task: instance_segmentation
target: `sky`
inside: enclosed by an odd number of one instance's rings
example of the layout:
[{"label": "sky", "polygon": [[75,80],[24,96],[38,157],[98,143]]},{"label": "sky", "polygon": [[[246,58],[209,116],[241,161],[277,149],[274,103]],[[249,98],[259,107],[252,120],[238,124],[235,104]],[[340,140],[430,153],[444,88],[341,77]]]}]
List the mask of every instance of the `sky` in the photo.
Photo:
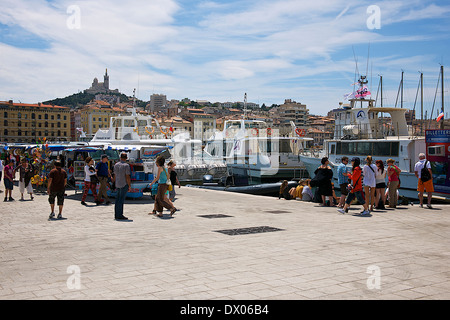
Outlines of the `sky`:
[{"label": "sky", "polygon": [[[102,83],[106,67],[110,78],[110,89],[117,89],[130,96],[136,88],[136,97],[147,102],[153,93],[166,95],[168,99],[207,100],[213,102],[243,101],[246,93],[248,102],[270,105],[284,103],[285,98],[306,104],[311,114],[324,115],[344,101],[344,96],[354,90],[353,84],[359,75],[366,75],[373,98],[380,98],[379,87],[380,75],[383,76],[383,106],[395,106],[402,70],[404,74],[404,107],[418,110],[421,101],[415,101],[421,71],[424,75],[424,110],[431,114],[438,81],[440,66],[444,65],[444,94],[448,95],[449,84],[447,75],[450,62],[450,1],[410,0],[369,1],[357,0],[219,0],[215,1],[189,0],[133,0],[129,1],[109,0],[84,1],[66,0],[0,0],[0,100],[12,100],[16,102],[33,103],[64,97],[89,88],[95,76]],[[440,107],[440,89],[434,107],[433,116]],[[444,110],[450,111],[447,97]]]}]

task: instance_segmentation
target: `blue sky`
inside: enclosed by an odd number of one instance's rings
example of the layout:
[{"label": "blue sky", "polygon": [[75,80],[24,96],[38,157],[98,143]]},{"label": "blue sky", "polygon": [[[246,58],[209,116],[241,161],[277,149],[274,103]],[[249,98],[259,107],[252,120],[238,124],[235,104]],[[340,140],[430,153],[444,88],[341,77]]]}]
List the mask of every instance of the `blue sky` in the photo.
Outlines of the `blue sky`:
[{"label": "blue sky", "polygon": [[[131,96],[135,87],[139,98],[147,101],[152,93],[166,94],[169,99],[208,100],[212,102],[242,101],[246,92],[250,102],[269,105],[283,103],[286,98],[306,104],[312,114],[324,114],[337,106],[345,94],[352,92],[357,60],[359,73],[366,75],[371,82],[369,86],[375,97],[379,81],[379,75],[383,75],[384,105],[394,105],[402,69],[405,73],[404,107],[413,108],[420,72],[424,72],[425,108],[431,110],[441,63],[447,69],[450,64],[450,3],[446,1],[413,0],[405,1],[319,0],[312,1],[294,0],[259,0],[213,1],[178,0],[88,1],[2,0],[0,22],[0,99],[34,103],[68,95],[88,88],[96,76],[101,82],[106,67],[110,76],[110,87]],[[372,28],[370,23],[380,21],[380,28]],[[375,6],[379,12],[367,10]],[[449,83],[445,75],[447,92]]]}]

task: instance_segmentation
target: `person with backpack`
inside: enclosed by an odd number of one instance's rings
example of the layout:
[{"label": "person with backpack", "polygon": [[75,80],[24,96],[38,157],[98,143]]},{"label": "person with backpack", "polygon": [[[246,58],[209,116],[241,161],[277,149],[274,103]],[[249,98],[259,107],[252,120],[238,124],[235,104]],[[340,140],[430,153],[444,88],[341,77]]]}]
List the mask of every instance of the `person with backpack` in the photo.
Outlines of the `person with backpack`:
[{"label": "person with backpack", "polygon": [[427,208],[432,209],[431,202],[432,198],[432,194],[434,191],[431,166],[430,162],[427,160],[424,153],[419,153],[419,161],[415,165],[415,175],[418,179],[418,184],[417,189],[420,202],[420,207],[423,207],[423,195],[426,190],[427,194],[428,192],[427,203],[428,201]]}]

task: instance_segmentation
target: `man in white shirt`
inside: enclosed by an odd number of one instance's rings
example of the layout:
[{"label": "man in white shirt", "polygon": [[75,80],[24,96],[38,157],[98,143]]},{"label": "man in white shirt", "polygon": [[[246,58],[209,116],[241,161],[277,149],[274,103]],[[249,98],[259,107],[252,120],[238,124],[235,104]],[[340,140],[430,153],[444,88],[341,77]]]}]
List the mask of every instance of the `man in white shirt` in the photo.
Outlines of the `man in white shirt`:
[{"label": "man in white shirt", "polygon": [[[423,207],[423,194],[425,190],[428,194],[427,200],[428,202],[427,207],[432,209],[431,203],[432,195],[434,191],[431,166],[430,162],[426,160],[424,153],[419,153],[419,161],[415,165],[415,175],[418,179],[418,185],[417,189],[420,202],[420,207]],[[421,172],[425,165],[428,170],[430,174],[431,179],[427,181],[422,181]]]}]

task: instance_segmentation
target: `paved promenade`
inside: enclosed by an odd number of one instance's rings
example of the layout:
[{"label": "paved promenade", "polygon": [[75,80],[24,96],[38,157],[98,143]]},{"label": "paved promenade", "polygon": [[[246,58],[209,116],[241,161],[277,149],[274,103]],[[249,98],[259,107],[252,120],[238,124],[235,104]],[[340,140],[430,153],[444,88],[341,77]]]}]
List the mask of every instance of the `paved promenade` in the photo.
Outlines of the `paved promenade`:
[{"label": "paved promenade", "polygon": [[[80,205],[81,194],[68,191],[62,220],[48,221],[49,207],[46,195],[36,195],[34,201],[19,201],[18,188],[13,191],[15,202],[0,202],[0,299],[180,299],[199,300],[222,299],[238,300],[307,299],[450,299],[450,206],[434,205],[434,210],[422,209],[417,206],[400,206],[397,210],[375,211],[371,217],[359,217],[351,215],[360,211],[360,206],[351,209],[348,215],[339,214],[335,208],[320,208],[319,204],[183,187],[177,190],[178,197],[174,204],[182,210],[171,218],[166,210],[164,219],[146,214],[153,209],[153,201],[147,196],[139,200],[126,200],[125,213],[133,222],[114,221],[113,216],[114,206],[95,206],[92,197],[87,197],[88,207]],[[254,230],[266,232],[249,233]]]}]

